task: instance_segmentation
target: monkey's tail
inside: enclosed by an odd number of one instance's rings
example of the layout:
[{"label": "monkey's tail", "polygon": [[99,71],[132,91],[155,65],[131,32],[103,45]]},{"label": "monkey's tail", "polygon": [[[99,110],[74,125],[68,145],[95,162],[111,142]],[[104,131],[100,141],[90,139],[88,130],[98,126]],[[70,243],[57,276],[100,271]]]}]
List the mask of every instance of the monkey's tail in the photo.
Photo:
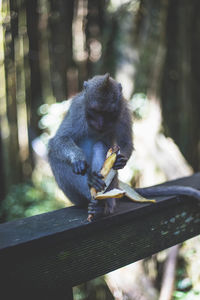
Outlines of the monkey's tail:
[{"label": "monkey's tail", "polygon": [[150,199],[157,196],[167,196],[184,195],[196,198],[197,199],[200,201],[200,191],[194,188],[190,187],[174,185],[172,186],[166,186],[162,187],[156,186],[158,187],[137,188],[135,189],[136,191],[137,192],[142,196]]}]

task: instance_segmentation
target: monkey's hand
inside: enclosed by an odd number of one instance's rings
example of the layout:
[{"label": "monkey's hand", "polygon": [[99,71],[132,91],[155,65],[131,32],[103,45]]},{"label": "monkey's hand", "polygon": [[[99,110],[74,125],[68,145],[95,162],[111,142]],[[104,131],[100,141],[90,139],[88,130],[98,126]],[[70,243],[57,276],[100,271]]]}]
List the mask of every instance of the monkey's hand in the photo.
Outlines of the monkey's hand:
[{"label": "monkey's hand", "polygon": [[117,157],[113,167],[114,170],[116,170],[124,168],[126,164],[128,159],[122,154],[117,154]]},{"label": "monkey's hand", "polygon": [[102,191],[106,186],[105,182],[102,180],[103,176],[99,173],[95,172],[89,172],[88,175],[88,183],[89,187],[93,187],[98,192]]},{"label": "monkey's hand", "polygon": [[77,160],[79,161],[75,161],[72,165],[72,169],[75,174],[84,175],[86,173],[88,166],[87,162],[84,160]]}]

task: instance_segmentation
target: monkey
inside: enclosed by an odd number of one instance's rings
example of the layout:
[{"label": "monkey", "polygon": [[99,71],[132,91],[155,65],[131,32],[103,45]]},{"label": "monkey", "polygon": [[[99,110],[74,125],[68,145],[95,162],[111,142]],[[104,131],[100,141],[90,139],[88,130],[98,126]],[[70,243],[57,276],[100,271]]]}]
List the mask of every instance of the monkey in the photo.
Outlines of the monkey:
[{"label": "monkey", "polygon": [[[48,146],[48,157],[51,168],[58,185],[67,197],[77,206],[84,207],[89,206],[88,212],[93,213],[97,216],[104,214],[109,214],[113,212],[116,205],[115,199],[107,199],[105,203],[91,199],[90,191],[90,187],[94,187],[98,191],[105,189],[105,184],[100,173],[102,167],[108,150],[115,144],[119,145],[120,150],[113,168],[119,170],[125,166],[133,151],[132,124],[132,118],[131,113],[128,107],[128,101],[123,98],[122,91],[122,86],[107,73],[104,75],[98,75],[84,82],[83,87],[83,91],[73,98],[70,108],[63,120],[54,137],[50,139]],[[109,187],[111,189],[117,186],[118,181],[116,176]]]},{"label": "monkey", "polygon": [[[76,206],[83,207],[88,207],[88,213],[94,214],[98,217],[107,214],[113,213],[116,205],[115,199],[106,199],[105,202],[101,201],[96,201],[91,198],[90,189],[92,186],[98,191],[104,190],[105,184],[100,173],[102,167],[105,160],[106,154],[109,148],[116,144],[120,147],[120,152],[113,167],[116,170],[122,169],[126,164],[132,153],[133,149],[132,116],[128,105],[128,101],[124,99],[122,92],[122,86],[107,73],[104,75],[98,75],[84,82],[82,92],[75,96],[69,109],[54,137],[50,139],[49,144],[48,158],[53,173],[58,185],[64,193]],[[176,186],[170,186],[166,187],[161,187],[139,188],[135,190],[143,197],[151,198],[159,196],[184,195],[195,197],[200,200],[200,191],[190,187]],[[118,186],[117,174],[108,189],[109,190]]]}]

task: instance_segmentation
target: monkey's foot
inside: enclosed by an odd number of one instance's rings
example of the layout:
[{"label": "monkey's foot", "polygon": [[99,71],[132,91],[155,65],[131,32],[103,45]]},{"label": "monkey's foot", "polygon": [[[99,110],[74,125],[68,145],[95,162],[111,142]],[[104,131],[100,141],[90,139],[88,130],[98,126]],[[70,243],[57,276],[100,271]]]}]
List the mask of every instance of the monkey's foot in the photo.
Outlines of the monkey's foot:
[{"label": "monkey's foot", "polygon": [[114,198],[108,198],[110,199],[106,199],[104,210],[104,215],[108,215],[114,213],[114,212],[116,205],[116,199]]},{"label": "monkey's foot", "polygon": [[100,202],[96,200],[93,200],[89,203],[88,208],[88,221],[92,221],[98,219],[104,215],[104,205],[103,201]]},{"label": "monkey's foot", "polygon": [[116,199],[114,198],[110,198],[108,199],[103,200],[105,201],[100,200],[102,201],[93,200],[89,203],[88,210],[88,221],[93,221],[98,219],[104,216],[112,214],[114,212],[116,205]]}]

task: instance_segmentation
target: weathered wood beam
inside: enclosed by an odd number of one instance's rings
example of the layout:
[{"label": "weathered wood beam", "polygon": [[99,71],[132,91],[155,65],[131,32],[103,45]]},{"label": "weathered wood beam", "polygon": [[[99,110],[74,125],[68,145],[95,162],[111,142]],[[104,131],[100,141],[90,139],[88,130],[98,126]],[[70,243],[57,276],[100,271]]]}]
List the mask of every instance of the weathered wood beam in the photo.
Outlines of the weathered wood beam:
[{"label": "weathered wood beam", "polygon": [[[39,293],[55,294],[67,287],[71,287],[151,255],[157,252],[200,234],[200,207],[198,202],[192,198],[182,197],[159,197],[156,204],[139,204],[121,200],[115,214],[88,224],[86,210],[73,207],[63,209],[48,213],[6,223],[0,225],[0,281],[2,287],[10,286],[15,292],[26,293],[33,295]],[[200,173],[170,182],[164,184],[180,184],[200,188]]]}]

